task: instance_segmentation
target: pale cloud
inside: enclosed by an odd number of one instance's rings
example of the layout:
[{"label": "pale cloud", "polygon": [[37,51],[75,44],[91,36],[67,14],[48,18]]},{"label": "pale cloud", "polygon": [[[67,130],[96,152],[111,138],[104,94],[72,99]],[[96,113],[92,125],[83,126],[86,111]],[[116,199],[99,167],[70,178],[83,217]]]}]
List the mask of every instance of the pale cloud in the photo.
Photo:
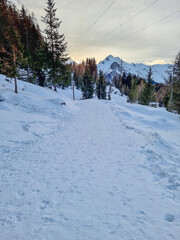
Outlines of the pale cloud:
[{"label": "pale cloud", "polygon": [[[77,60],[81,60],[87,57],[95,57],[98,62],[110,54],[117,56],[128,62],[157,63],[171,63],[174,58],[180,49],[179,38],[180,40],[180,30],[179,26],[180,18],[180,13],[169,18],[141,31],[137,31],[167,16],[176,11],[180,10],[180,0],[159,0],[151,7],[116,30],[112,32],[113,28],[114,29],[122,23],[127,21],[130,17],[135,15],[141,10],[155,1],[152,0],[116,0],[109,10],[90,28],[95,21],[110,4],[113,0],[60,0],[56,0],[57,15],[62,22],[61,29],[61,33],[64,33],[68,44],[69,54]],[[41,18],[44,14],[44,7],[46,7],[46,0],[13,0],[23,2],[30,12],[33,11],[35,14],[42,29],[44,27],[41,21]]]},{"label": "pale cloud", "polygon": [[158,59],[154,60],[151,62],[146,61],[145,64],[149,65],[162,64],[167,64],[167,62],[163,59]]}]

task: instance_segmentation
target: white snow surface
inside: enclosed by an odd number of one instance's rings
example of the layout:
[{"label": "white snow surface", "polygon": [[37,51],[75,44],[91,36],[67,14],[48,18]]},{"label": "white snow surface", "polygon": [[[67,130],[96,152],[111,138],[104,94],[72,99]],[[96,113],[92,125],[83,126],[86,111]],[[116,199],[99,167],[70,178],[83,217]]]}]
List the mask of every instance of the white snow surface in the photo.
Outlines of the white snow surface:
[{"label": "white snow surface", "polygon": [[[85,101],[79,100],[72,101],[72,89],[54,91],[18,81],[19,94],[13,92],[14,84],[5,81],[4,76],[0,75],[0,99],[5,101],[0,101],[0,239],[5,240],[155,240],[180,240],[180,121],[179,116],[168,112],[162,108],[152,108],[135,104],[127,103],[126,98],[116,94],[112,94],[112,101],[102,101],[95,99]],[[80,99],[81,94],[76,91],[76,98]],[[66,105],[60,104],[66,101]]]},{"label": "white snow surface", "polygon": [[[105,75],[121,74],[124,72],[129,73],[134,74],[145,79],[147,79],[147,75],[149,70],[149,66],[141,63],[133,64],[135,63],[128,63],[122,60],[118,57],[114,57],[111,55],[110,55],[107,57],[102,61],[98,64],[98,70],[102,70]],[[172,65],[168,64],[154,64],[156,65],[152,65],[152,77],[155,82],[160,83],[164,83],[167,78],[168,78],[168,74],[167,72]],[[122,68],[122,73],[121,70],[121,66]],[[114,64],[114,66],[111,65]]]}]

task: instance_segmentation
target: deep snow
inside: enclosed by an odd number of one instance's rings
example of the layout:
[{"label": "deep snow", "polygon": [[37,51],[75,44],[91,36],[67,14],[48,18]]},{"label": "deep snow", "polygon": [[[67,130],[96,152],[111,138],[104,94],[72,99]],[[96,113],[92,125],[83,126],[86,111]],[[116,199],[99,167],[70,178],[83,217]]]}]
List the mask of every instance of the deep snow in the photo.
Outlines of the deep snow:
[{"label": "deep snow", "polygon": [[[19,94],[13,92],[14,85],[5,81],[1,74],[0,79],[0,97],[5,100],[0,102],[0,239],[5,240],[119,240],[180,240],[180,121],[179,116],[168,112],[161,108],[157,109],[134,104],[127,103],[125,97],[121,97],[117,94],[112,94],[112,101],[100,101],[96,99],[84,101],[72,101],[72,89],[60,90],[56,93],[51,90],[35,86],[18,80]],[[80,100],[80,93],[76,91],[76,98]],[[66,106],[60,104],[66,101]]]}]

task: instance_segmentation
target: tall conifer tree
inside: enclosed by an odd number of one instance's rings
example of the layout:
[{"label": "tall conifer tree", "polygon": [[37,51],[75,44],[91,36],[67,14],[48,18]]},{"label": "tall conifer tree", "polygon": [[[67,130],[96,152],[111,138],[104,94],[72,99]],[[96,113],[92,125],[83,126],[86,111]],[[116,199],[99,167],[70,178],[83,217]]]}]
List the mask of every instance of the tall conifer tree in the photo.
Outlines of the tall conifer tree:
[{"label": "tall conifer tree", "polygon": [[154,88],[152,80],[152,70],[151,66],[150,66],[148,74],[147,79],[146,85],[140,97],[140,103],[143,105],[149,105],[149,103],[155,101]]},{"label": "tall conifer tree", "polygon": [[8,34],[8,38],[9,44],[11,48],[10,55],[11,56],[10,61],[11,63],[9,67],[10,67],[9,69],[10,73],[10,77],[14,78],[15,84],[15,93],[18,93],[17,84],[17,78],[16,80],[17,72],[17,64],[21,62],[23,58],[23,47],[20,41],[20,37],[19,37],[17,29],[13,26],[14,18],[14,12],[10,5],[9,12],[9,21],[10,25]]},{"label": "tall conifer tree", "polygon": [[129,92],[129,95],[128,96],[131,103],[132,103],[136,102],[137,98],[137,79],[135,78],[134,77],[131,81],[131,88]]},{"label": "tall conifer tree", "polygon": [[96,83],[96,94],[99,100],[100,99],[106,99],[107,95],[106,88],[106,83],[105,78],[102,71],[99,72],[99,77]]},{"label": "tall conifer tree", "polygon": [[7,0],[4,0],[0,1],[0,73],[2,74],[6,74],[6,67],[5,67],[7,63],[8,59],[7,44],[8,46],[7,35],[7,27],[9,27],[7,15],[8,15],[8,11]]},{"label": "tall conifer tree", "polygon": [[81,85],[81,88],[83,93],[83,97],[84,99],[88,99],[93,98],[94,88],[93,77],[91,75],[90,70],[88,65],[86,65],[85,69],[85,73],[84,73]]},{"label": "tall conifer tree", "polygon": [[179,52],[176,57],[174,67],[174,77],[173,75],[174,80],[173,95],[173,108],[179,112],[180,114],[180,52]]},{"label": "tall conifer tree", "polygon": [[56,17],[56,13],[57,9],[55,9],[55,4],[54,0],[47,0],[47,8],[45,8],[46,15],[42,19],[46,26],[45,31],[46,36],[46,40],[50,54],[49,64],[51,69],[50,72],[50,78],[52,78],[52,82],[54,86],[54,90],[56,91],[56,84],[60,83],[62,72],[62,67],[68,59],[66,52],[67,44],[65,40],[64,34],[59,35],[59,30],[61,23],[61,21]]},{"label": "tall conifer tree", "polygon": [[17,93],[18,91],[17,86],[17,82],[16,78],[17,74],[17,65],[21,63],[23,59],[22,55],[23,51],[23,47],[21,43],[17,26],[16,26],[18,22],[18,14],[15,8],[15,6],[8,5],[6,0],[2,0],[0,4],[0,27],[2,35],[0,38],[0,68],[1,66],[0,72],[5,74],[9,77],[14,78],[15,84],[15,92]]}]

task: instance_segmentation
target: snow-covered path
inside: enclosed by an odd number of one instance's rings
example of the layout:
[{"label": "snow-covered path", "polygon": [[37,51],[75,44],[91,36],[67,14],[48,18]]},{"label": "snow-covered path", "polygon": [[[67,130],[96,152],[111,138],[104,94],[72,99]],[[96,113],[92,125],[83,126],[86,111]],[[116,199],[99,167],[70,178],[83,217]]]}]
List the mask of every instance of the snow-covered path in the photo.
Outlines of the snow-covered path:
[{"label": "snow-covered path", "polygon": [[[124,119],[123,111],[112,102],[93,100],[87,101],[77,101],[70,119],[66,121],[61,129],[42,136],[38,140],[28,144],[20,144],[14,148],[2,152],[2,160],[0,166],[1,175],[0,192],[1,196],[0,201],[0,239],[5,240],[107,240],[165,240],[180,240],[180,164],[178,151],[167,145],[157,132],[152,129],[146,132],[133,125],[137,123],[132,121],[132,125]],[[67,103],[69,99],[64,96]]]}]

